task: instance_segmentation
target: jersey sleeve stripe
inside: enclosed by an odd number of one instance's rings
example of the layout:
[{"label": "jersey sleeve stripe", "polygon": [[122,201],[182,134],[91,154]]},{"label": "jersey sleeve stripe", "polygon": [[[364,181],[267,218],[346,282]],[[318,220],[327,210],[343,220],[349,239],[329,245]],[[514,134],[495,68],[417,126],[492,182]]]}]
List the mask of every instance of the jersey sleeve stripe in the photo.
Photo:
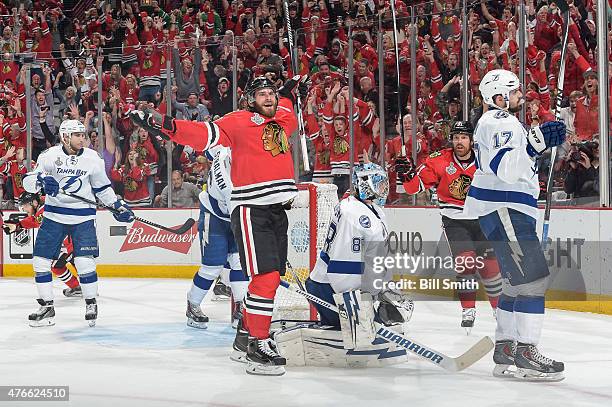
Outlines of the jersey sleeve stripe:
[{"label": "jersey sleeve stripe", "polygon": [[512,150],[512,148],[506,148],[499,150],[498,152],[492,160],[491,160],[489,165],[494,174],[497,175],[498,169],[502,159],[505,154]]},{"label": "jersey sleeve stripe", "polygon": [[363,274],[363,262],[358,262],[346,261],[330,260],[327,271],[328,273],[341,274]]},{"label": "jersey sleeve stripe", "polygon": [[97,194],[97,193],[101,192],[106,189],[111,187],[111,184],[108,184],[101,187],[97,188],[96,188],[92,186],[92,188],[93,192]]}]

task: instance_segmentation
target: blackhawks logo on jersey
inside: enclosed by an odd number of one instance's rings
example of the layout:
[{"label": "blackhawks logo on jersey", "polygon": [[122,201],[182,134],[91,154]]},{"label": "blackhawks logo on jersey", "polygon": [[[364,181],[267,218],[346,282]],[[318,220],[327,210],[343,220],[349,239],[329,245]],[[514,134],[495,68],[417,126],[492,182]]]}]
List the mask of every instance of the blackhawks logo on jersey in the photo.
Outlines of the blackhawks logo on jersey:
[{"label": "blackhawks logo on jersey", "polygon": [[318,162],[322,165],[328,165],[330,162],[330,152],[327,148],[326,150],[319,151],[317,154]]},{"label": "blackhawks logo on jersey", "polygon": [[22,185],[23,176],[24,174],[18,172],[13,175],[14,182],[16,187],[20,189],[22,188],[23,184]]},{"label": "blackhawks logo on jersey", "polygon": [[333,146],[335,154],[339,155],[342,154],[346,153],[349,149],[349,144],[345,138],[343,137],[335,137],[334,140]]},{"label": "blackhawks logo on jersey", "polygon": [[275,122],[270,122],[264,127],[262,136],[263,146],[265,151],[269,151],[273,157],[286,152],[289,150],[289,146],[286,133],[282,126]]},{"label": "blackhawks logo on jersey", "polygon": [[449,185],[449,192],[452,197],[459,200],[465,200],[469,187],[471,183],[471,178],[463,173],[451,183]]}]

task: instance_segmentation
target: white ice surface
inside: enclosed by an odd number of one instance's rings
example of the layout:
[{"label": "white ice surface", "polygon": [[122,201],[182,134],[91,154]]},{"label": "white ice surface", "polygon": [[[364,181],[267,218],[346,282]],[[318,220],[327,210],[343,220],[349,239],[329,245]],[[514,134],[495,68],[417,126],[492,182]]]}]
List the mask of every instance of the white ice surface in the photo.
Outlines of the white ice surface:
[{"label": "white ice surface", "polygon": [[[70,385],[70,402],[37,403],[19,402],[0,402],[0,406],[85,406],[89,407],[234,406],[436,406],[468,407],[485,406],[612,406],[612,317],[599,315],[551,310],[547,312],[541,347],[543,354],[565,362],[567,379],[559,383],[521,383],[492,378],[491,354],[461,373],[452,374],[413,358],[406,365],[375,369],[288,368],[284,377],[258,377],[245,374],[243,366],[228,359],[234,334],[229,324],[229,302],[205,302],[203,310],[211,319],[208,330],[198,330],[186,326],[184,313],[190,280],[142,279],[100,279],[99,317],[97,327],[89,328],[84,320],[84,304],[82,299],[67,299],[62,296],[60,282],[54,282],[56,299],[56,326],[44,328],[29,328],[26,316],[36,309],[34,284],[31,279],[0,279],[0,385]],[[460,305],[450,302],[416,303],[410,334],[416,339],[452,356],[460,354],[480,337],[494,333],[494,321],[488,304],[479,302],[476,326],[468,338],[459,324]]]}]

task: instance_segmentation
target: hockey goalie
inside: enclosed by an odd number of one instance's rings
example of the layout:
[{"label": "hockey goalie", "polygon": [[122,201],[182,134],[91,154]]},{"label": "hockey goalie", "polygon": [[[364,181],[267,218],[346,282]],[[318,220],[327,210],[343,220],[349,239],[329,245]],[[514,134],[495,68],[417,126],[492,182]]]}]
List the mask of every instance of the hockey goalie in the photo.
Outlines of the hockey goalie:
[{"label": "hockey goalie", "polygon": [[374,321],[402,333],[404,323],[410,319],[414,305],[405,295],[387,290],[374,290],[373,279],[387,276],[374,274],[372,264],[374,257],[386,255],[387,226],[382,208],[388,195],[389,183],[386,172],[378,164],[366,163],[355,167],[352,179],[354,194],[341,201],[335,208],[324,244],[313,270],[305,283],[307,292],[338,307],[338,313],[315,303],[320,316],[320,324],[300,324],[276,333],[275,338],[281,355],[287,359],[287,364],[297,366],[374,367],[406,362],[406,350],[375,335]]}]

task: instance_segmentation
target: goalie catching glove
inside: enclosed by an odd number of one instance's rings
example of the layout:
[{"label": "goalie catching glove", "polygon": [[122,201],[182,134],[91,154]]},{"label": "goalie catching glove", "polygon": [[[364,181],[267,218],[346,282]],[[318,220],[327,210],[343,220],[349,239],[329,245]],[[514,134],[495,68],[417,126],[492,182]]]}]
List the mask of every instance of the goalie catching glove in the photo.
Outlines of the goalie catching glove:
[{"label": "goalie catching glove", "polygon": [[541,156],[547,148],[557,146],[563,143],[566,137],[566,127],[564,123],[559,121],[551,121],[532,128],[528,131],[527,142],[528,140],[527,149],[527,153],[532,157]]},{"label": "goalie catching glove", "polygon": [[153,135],[161,137],[164,140],[170,140],[170,137],[163,131],[174,133],[176,129],[175,127],[174,120],[171,116],[163,116],[156,111],[151,109],[147,109],[143,111],[139,110],[131,111],[130,116],[133,123],[138,126],[143,128]]},{"label": "goalie catching glove", "polygon": [[416,167],[412,161],[412,160],[406,157],[398,157],[395,162],[394,168],[400,182],[407,182],[413,179],[416,175]]},{"label": "goalie catching glove", "polygon": [[307,97],[310,81],[308,76],[295,75],[292,78],[285,82],[285,84],[279,88],[278,93],[281,97],[287,98],[291,100],[294,105],[298,97],[303,100]]},{"label": "goalie catching glove", "polygon": [[407,322],[411,319],[414,307],[414,302],[407,297],[406,295],[388,290],[379,293],[378,296],[379,303],[377,313],[377,320],[379,320],[386,326],[390,326]]}]

